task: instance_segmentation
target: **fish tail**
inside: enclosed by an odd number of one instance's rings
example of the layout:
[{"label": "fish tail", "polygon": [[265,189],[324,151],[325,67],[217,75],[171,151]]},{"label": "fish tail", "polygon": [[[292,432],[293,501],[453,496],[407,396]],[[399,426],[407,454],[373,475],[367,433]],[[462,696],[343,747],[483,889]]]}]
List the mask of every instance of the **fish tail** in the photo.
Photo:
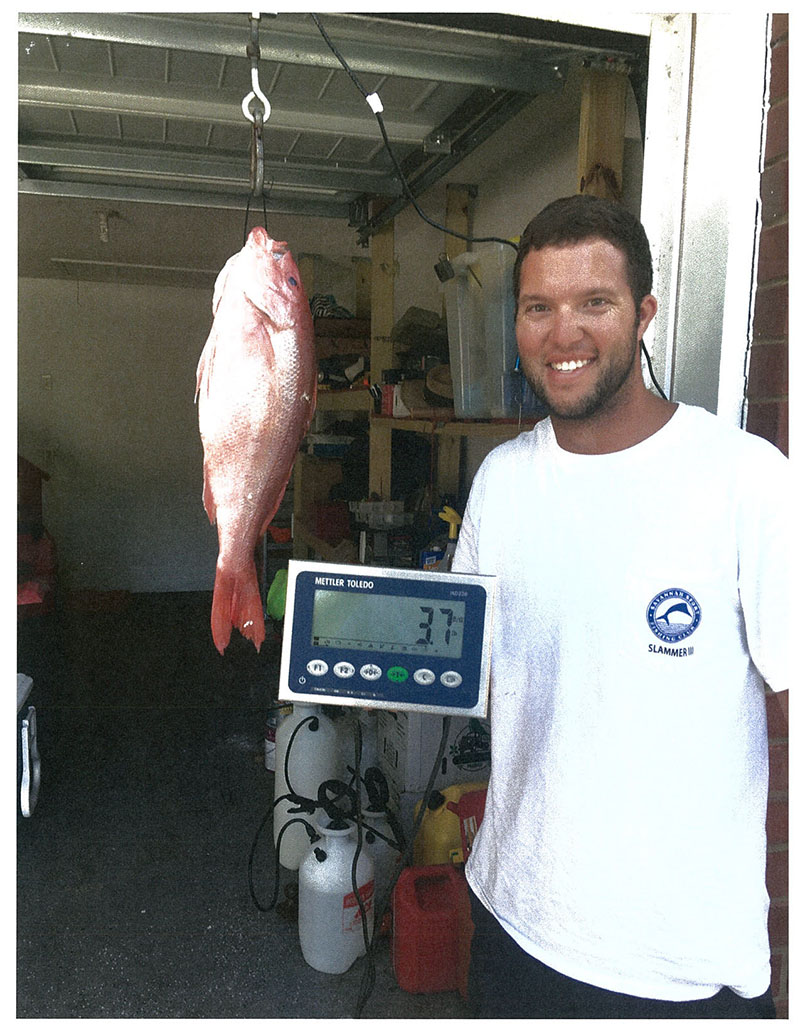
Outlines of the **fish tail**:
[{"label": "fish tail", "polygon": [[230,641],[231,629],[235,627],[254,644],[258,652],[265,637],[265,629],[262,603],[255,571],[255,563],[247,570],[230,573],[218,568],[215,581],[211,615],[212,636],[219,653],[223,654]]}]

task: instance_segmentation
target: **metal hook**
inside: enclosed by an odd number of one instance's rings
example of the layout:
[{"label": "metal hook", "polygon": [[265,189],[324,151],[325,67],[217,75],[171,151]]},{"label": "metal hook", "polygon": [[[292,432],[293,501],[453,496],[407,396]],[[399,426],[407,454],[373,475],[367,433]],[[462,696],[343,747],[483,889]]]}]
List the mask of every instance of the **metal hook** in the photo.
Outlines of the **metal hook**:
[{"label": "metal hook", "polygon": [[250,17],[251,35],[250,43],[246,49],[251,63],[251,79],[252,91],[246,95],[242,102],[242,110],[245,117],[251,122],[256,123],[256,114],[250,112],[250,104],[257,97],[263,106],[263,112],[261,121],[267,121],[271,112],[271,107],[269,101],[260,88],[258,72],[258,61],[260,57],[260,51],[258,35],[258,25],[261,15],[257,12],[253,12]]},{"label": "metal hook", "polygon": [[264,179],[264,159],[263,140],[261,130],[260,111],[259,118],[254,121],[251,146],[250,184],[253,195],[259,195],[263,193]]},{"label": "metal hook", "polygon": [[242,105],[242,110],[244,115],[251,123],[255,123],[256,120],[255,115],[248,109],[251,103],[256,97],[260,101],[264,109],[262,117],[264,122],[269,118],[271,111],[271,105],[267,98],[263,93],[260,87],[258,77],[258,71],[255,66],[251,71],[252,91],[243,98]]}]

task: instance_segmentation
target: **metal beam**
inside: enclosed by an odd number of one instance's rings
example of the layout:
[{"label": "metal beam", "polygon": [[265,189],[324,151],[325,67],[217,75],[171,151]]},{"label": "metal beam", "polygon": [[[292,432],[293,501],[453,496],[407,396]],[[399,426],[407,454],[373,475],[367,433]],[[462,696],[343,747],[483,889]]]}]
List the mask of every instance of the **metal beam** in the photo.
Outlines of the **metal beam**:
[{"label": "metal beam", "polygon": [[[242,112],[240,96],[210,88],[188,87],[172,83],[149,83],[40,70],[33,72],[22,70],[19,79],[19,103],[25,105],[98,111],[116,114],[195,120],[248,127]],[[349,136],[380,141],[380,135],[374,115],[365,103],[347,104],[320,100],[313,108],[275,106],[265,127],[338,136]],[[420,144],[433,127],[430,120],[411,115],[395,118],[388,112],[384,120],[391,139],[401,144]]]},{"label": "metal beam", "polygon": [[[57,144],[32,142],[20,145],[18,152],[19,163],[57,168],[62,172],[77,171],[95,173],[101,176],[108,173],[169,177],[188,186],[191,181],[249,184],[249,159],[162,151],[152,149],[103,146],[95,149],[84,145],[65,142]],[[308,163],[264,160],[265,180],[274,186],[308,187],[353,193],[373,193],[392,197],[400,193],[401,187],[397,177],[384,172],[356,167],[319,165]]]},{"label": "metal beam", "polygon": [[[406,160],[408,164],[421,157],[420,168],[406,175],[412,192],[416,198],[440,179],[493,134],[496,130],[530,103],[530,98],[523,95],[508,95],[499,97],[491,109],[457,139],[449,153],[429,156],[412,155]],[[358,227],[359,243],[364,246],[373,234],[411,203],[404,193],[366,223]]]},{"label": "metal beam", "polygon": [[[116,185],[55,182],[49,181],[22,179],[17,183],[19,194],[125,202],[134,202],[221,209],[244,210],[248,204],[247,192],[236,193],[193,192],[178,190],[141,188]],[[267,212],[304,216],[314,216],[339,220],[348,220],[348,205],[334,200],[320,201],[310,198],[288,199],[266,195]],[[261,199],[250,198],[250,207],[254,212],[261,209]]]},{"label": "metal beam", "polygon": [[[547,89],[546,81],[565,76],[566,67],[548,55],[537,52],[536,43],[485,34],[456,33],[426,25],[408,25],[386,19],[326,14],[320,20],[354,71],[498,88],[534,93]],[[64,36],[192,51],[202,53],[244,57],[249,39],[249,18],[242,13],[238,21],[232,16],[87,13],[21,12],[18,17],[19,30],[54,36]],[[339,69],[339,62],[307,15],[280,14],[276,17],[262,16],[260,46],[264,60]]]}]

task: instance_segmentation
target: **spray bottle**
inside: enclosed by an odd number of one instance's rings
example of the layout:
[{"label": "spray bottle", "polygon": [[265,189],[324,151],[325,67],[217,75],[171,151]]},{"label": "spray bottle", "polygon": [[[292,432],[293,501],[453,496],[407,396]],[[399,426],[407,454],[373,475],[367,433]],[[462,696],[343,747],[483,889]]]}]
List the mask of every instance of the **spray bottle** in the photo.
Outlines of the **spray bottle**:
[{"label": "spray bottle", "polygon": [[297,871],[308,848],[308,836],[301,823],[291,824],[298,807],[284,797],[289,793],[314,801],[321,783],[339,776],[339,764],[335,724],[324,714],[320,706],[295,703],[292,712],[278,726],[275,737],[274,838],[277,847],[280,835],[280,865]]},{"label": "spray bottle", "polygon": [[443,557],[433,566],[433,570],[447,572],[451,570],[453,558],[455,551],[458,534],[458,527],[461,523],[462,519],[460,515],[450,506],[445,506],[438,516],[448,524],[448,538]]},{"label": "spray bottle", "polygon": [[[372,934],[374,915],[374,865],[368,850],[355,839],[356,825],[344,819],[330,819],[326,816],[324,821],[314,823],[322,839],[309,849],[299,869],[298,923],[301,951],[306,962],[314,969],[324,973],[339,974],[348,970],[358,957],[364,955]],[[366,919],[366,941],[364,924]]]}]

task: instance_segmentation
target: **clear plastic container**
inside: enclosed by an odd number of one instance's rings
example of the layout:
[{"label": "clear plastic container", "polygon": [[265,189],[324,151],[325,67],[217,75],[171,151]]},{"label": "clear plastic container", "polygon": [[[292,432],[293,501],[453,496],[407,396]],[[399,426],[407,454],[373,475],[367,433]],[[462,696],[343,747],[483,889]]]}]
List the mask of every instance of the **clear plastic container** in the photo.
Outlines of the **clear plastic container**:
[{"label": "clear plastic container", "polygon": [[465,252],[451,260],[456,275],[444,285],[455,415],[464,418],[504,418],[517,416],[519,412],[518,376],[514,374],[517,354],[513,284],[514,248],[498,243],[491,243],[477,252]]},{"label": "clear plastic container", "polygon": [[451,373],[454,393],[454,413],[457,418],[478,418],[491,416],[486,391],[488,379],[483,311],[483,291],[480,278],[478,253],[465,252],[451,260],[456,275],[444,284]]},{"label": "clear plastic container", "polygon": [[480,251],[480,277],[483,289],[483,312],[489,415],[495,418],[515,417],[519,408],[515,406],[514,387],[514,371],[517,355],[517,347],[515,331],[515,306],[513,294],[513,270],[516,253],[511,247],[492,242]]}]

